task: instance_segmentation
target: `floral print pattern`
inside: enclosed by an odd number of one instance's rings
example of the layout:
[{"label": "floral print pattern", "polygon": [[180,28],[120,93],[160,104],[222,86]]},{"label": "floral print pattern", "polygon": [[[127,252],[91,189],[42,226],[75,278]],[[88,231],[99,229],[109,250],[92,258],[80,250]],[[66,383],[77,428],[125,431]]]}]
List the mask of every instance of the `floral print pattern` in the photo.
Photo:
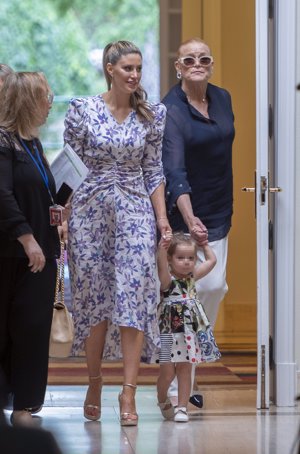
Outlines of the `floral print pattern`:
[{"label": "floral print pattern", "polygon": [[158,356],[157,362],[189,362],[193,363],[210,362],[215,361],[221,357],[221,355],[215,341],[212,329],[201,304],[197,299],[195,284],[194,279],[190,277],[183,279],[178,279],[173,276],[169,290],[163,292],[163,299],[159,308],[159,325],[161,336],[161,350]]},{"label": "floral print pattern", "polygon": [[166,114],[166,109],[161,103],[152,106],[155,117],[153,123],[140,119],[134,110],[122,123],[117,122],[106,106],[102,96],[86,98],[78,98],[71,101],[66,117],[64,139],[78,154],[89,169],[87,178],[75,193],[72,200],[72,209],[69,225],[68,253],[72,296],[74,308],[75,339],[72,354],[77,354],[83,350],[85,338],[89,335],[90,328],[105,319],[109,322],[103,359],[121,359],[119,325],[135,328],[144,332],[145,338],[142,360],[149,361],[160,345],[159,333],[156,315],[158,292],[156,264],[156,223],[150,197],[153,192],[164,180],[161,158],[161,146]]}]

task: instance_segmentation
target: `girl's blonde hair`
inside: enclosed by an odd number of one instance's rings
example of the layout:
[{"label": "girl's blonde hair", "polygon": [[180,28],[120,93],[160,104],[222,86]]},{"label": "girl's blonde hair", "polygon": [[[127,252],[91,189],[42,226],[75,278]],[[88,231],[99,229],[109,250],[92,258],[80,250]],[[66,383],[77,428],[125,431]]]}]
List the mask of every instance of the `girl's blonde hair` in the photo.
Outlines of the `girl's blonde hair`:
[{"label": "girl's blonde hair", "polygon": [[42,125],[45,120],[45,116],[41,108],[41,101],[44,97],[46,103],[50,89],[47,81],[43,73],[39,72],[13,72],[6,76],[1,88],[0,97],[1,101],[0,106],[0,125],[9,131],[15,133],[21,137],[26,139],[30,139],[38,135],[38,127]]},{"label": "girl's blonde hair", "polygon": [[[107,64],[110,63],[113,65],[117,64],[121,57],[131,54],[138,54],[142,59],[142,54],[140,50],[136,45],[129,41],[122,40],[113,42],[106,45],[103,52],[103,69],[109,91],[112,84],[112,80],[111,76],[107,70]],[[137,113],[141,117],[148,121],[152,122],[154,118],[154,114],[147,100],[147,93],[143,88],[140,83],[135,92],[131,94],[130,101],[131,106]]]},{"label": "girl's blonde hair", "polygon": [[186,244],[192,246],[194,246],[195,258],[197,257],[197,246],[191,235],[183,232],[174,232],[167,253],[170,258],[173,256],[176,251],[177,246],[182,244]]}]

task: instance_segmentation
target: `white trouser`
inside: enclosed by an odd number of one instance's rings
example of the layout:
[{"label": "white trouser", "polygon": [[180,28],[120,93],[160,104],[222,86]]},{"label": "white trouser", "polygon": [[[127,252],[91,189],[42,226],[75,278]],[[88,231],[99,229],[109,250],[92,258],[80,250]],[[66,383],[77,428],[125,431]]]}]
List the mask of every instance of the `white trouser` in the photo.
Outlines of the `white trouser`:
[{"label": "white trouser", "polygon": [[[205,310],[207,316],[213,329],[216,322],[220,301],[221,302],[228,290],[226,279],[227,251],[228,253],[228,235],[225,238],[215,241],[209,243],[215,254],[218,262],[210,273],[196,282],[197,295]],[[168,392],[168,396],[178,396],[178,387],[177,378],[175,377],[170,386]],[[192,367],[191,381],[192,380],[191,394],[193,394],[193,386],[196,366],[194,364]],[[198,252],[198,258],[201,262],[205,260],[202,248]]]}]

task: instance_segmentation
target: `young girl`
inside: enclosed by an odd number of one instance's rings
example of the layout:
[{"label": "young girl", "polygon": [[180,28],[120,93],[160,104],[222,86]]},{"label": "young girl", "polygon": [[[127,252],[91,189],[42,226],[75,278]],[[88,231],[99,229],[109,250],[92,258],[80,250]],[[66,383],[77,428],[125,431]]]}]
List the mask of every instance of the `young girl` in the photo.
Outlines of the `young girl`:
[{"label": "young girl", "polygon": [[[173,419],[177,422],[187,422],[189,418],[186,409],[191,389],[191,370],[192,364],[217,360],[221,356],[215,341],[210,325],[203,308],[196,296],[195,280],[202,278],[212,270],[216,263],[216,258],[211,248],[207,245],[203,246],[205,261],[196,265],[197,255],[197,247],[190,235],[179,232],[174,234],[166,234],[160,240],[158,250],[158,270],[163,298],[159,308],[159,323],[161,342],[161,350],[159,355],[160,371],[157,384],[158,402],[162,415],[167,419]],[[178,382],[178,406],[174,408],[167,396],[169,385],[176,375]]]}]

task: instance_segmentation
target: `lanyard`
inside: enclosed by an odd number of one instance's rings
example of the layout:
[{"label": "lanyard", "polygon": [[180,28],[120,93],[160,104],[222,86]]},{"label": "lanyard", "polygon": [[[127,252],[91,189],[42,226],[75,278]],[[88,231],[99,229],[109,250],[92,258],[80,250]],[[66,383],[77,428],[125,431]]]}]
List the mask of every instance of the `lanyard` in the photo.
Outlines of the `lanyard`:
[{"label": "lanyard", "polygon": [[41,157],[38,149],[33,139],[33,147],[35,151],[37,158],[37,160],[34,156],[23,140],[20,137],[20,141],[25,150],[28,154],[32,160],[39,172],[42,177],[43,180],[48,191],[52,204],[55,205],[52,194],[51,193],[49,185],[49,181],[47,173],[44,165],[41,159]]}]

